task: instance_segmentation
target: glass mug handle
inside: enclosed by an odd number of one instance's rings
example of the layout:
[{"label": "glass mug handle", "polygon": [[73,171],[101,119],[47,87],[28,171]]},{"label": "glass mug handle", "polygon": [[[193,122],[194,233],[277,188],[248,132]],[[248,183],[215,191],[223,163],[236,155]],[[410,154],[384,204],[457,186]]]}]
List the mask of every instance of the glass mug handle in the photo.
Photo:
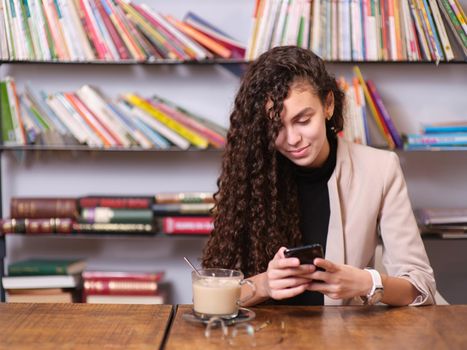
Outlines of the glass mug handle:
[{"label": "glass mug handle", "polygon": [[250,299],[254,296],[256,292],[256,288],[254,283],[252,281],[245,279],[243,281],[242,279],[239,283],[241,286],[245,284],[249,286],[251,289],[252,290],[250,294],[241,299],[237,301],[237,304],[240,306],[244,303]]}]

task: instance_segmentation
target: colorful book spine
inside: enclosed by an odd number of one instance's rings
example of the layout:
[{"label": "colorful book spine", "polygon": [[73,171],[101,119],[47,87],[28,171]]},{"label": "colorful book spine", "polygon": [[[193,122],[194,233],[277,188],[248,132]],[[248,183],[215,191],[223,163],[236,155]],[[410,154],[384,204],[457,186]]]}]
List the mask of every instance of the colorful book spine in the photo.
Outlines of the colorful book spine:
[{"label": "colorful book spine", "polygon": [[379,116],[375,105],[372,99],[369,91],[364,79],[358,66],[354,66],[353,70],[361,85],[367,102],[371,112],[378,127],[382,135],[386,140],[390,149],[395,149],[395,144],[387,129],[387,128]]},{"label": "colorful book spine", "polygon": [[382,101],[382,100],[376,88],[375,84],[371,80],[367,80],[367,86],[373,101],[378,112],[382,119],[386,125],[389,132],[394,143],[397,148],[403,148],[403,141],[388,112]]},{"label": "colorful book spine", "polygon": [[86,234],[113,234],[111,233],[120,234],[156,234],[156,227],[152,224],[126,223],[73,223],[73,231],[77,233]]}]

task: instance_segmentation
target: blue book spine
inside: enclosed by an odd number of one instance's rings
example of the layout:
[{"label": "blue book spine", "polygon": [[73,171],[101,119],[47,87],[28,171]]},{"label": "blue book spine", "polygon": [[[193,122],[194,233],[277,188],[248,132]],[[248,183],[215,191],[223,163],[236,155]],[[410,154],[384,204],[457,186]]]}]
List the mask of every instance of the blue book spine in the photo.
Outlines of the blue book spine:
[{"label": "blue book spine", "polygon": [[443,125],[422,125],[423,131],[423,132],[428,134],[435,133],[441,133],[462,132],[467,132],[467,123],[463,125],[447,125],[441,126]]},{"label": "blue book spine", "polygon": [[448,133],[426,134],[411,134],[407,135],[407,141],[408,145],[433,145],[440,146],[463,145],[467,145],[467,131],[462,133]]}]

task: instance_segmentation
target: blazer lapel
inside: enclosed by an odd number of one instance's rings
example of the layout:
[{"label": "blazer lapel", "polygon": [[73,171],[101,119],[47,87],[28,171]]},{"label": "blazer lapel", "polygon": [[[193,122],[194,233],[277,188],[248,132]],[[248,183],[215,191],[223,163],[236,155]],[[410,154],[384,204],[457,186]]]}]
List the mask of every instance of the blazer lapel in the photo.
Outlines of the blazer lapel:
[{"label": "blazer lapel", "polygon": [[[330,215],[328,233],[325,257],[326,259],[338,264],[343,264],[346,262],[345,249],[345,243],[343,227],[340,196],[338,182],[341,181],[342,168],[347,166],[348,159],[348,154],[347,145],[339,139],[337,154],[336,165],[334,172],[328,182],[328,187],[330,207]],[[325,295],[325,305],[341,305],[342,301],[329,298]],[[347,181],[350,181],[350,174],[344,174],[349,178],[346,178],[344,186],[348,185]]]}]

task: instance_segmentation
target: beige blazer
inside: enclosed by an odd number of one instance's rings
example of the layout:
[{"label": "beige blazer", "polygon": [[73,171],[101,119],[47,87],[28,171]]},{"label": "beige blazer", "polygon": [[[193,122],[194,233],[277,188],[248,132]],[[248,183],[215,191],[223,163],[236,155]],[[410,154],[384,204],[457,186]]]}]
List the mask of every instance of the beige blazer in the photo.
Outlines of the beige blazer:
[{"label": "beige blazer", "polygon": [[[417,226],[408,196],[406,185],[398,157],[395,153],[347,142],[339,137],[335,170],[328,182],[330,206],[330,218],[326,250],[326,258],[333,262],[346,264],[360,268],[374,267],[375,248],[378,242],[378,230],[383,242],[383,263],[389,275],[408,279],[422,293],[411,305],[433,304],[436,290],[434,277]],[[334,300],[325,296],[325,305],[337,305],[362,303],[356,299],[342,300]]]}]

